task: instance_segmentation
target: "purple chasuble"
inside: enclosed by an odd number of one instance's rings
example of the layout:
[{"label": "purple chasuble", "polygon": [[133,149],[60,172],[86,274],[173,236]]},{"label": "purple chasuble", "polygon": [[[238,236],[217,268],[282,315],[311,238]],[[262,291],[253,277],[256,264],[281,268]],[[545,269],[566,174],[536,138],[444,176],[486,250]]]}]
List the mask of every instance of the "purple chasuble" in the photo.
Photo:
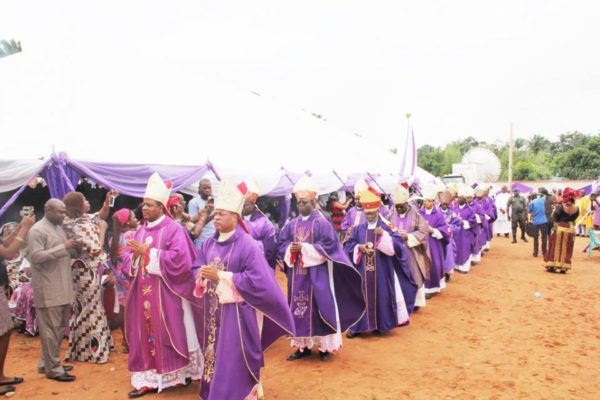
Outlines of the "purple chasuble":
[{"label": "purple chasuble", "polygon": [[492,240],[493,236],[493,224],[497,218],[497,212],[494,201],[486,196],[478,200],[482,210],[489,219],[486,218],[487,224],[485,228],[486,238],[486,242]]},{"label": "purple chasuble", "polygon": [[251,215],[249,220],[244,219],[244,224],[248,230],[248,232],[258,243],[265,256],[270,267],[274,269],[276,264],[277,250],[276,232],[274,226],[268,218],[259,210],[255,210]]},{"label": "purple chasuble", "polygon": [[176,371],[186,366],[190,362],[183,316],[182,298],[189,301],[194,312],[199,305],[199,301],[193,296],[194,282],[191,266],[195,256],[195,250],[187,232],[181,225],[169,217],[165,217],[158,225],[150,228],[145,223],[135,234],[134,239],[145,244],[150,243],[149,248],[159,249],[160,276],[152,275],[145,272],[143,268],[138,268],[132,265],[132,254],[129,249],[123,256],[122,264],[125,270],[130,270],[133,276],[126,304],[126,334],[129,347],[129,372],[140,372],[154,369],[160,374]]},{"label": "purple chasuble", "polygon": [[471,251],[473,255],[475,255],[481,252],[486,242],[487,242],[485,230],[488,224],[485,218],[485,214],[479,203],[475,199],[469,204],[467,204],[474,212],[477,216],[478,215],[481,222],[476,224],[474,231],[476,239],[475,240]]},{"label": "purple chasuble", "polygon": [[[465,203],[464,208],[457,204],[454,209],[460,223],[460,229],[455,232],[456,252],[456,265],[463,265],[468,261],[471,255],[473,244],[476,238],[475,236],[474,227],[477,225],[474,211]],[[468,229],[464,228],[463,222],[465,221],[469,222],[470,227]]]},{"label": "purple chasuble", "polygon": [[444,268],[443,266],[446,255],[446,248],[448,244],[448,227],[442,213],[434,206],[430,214],[427,213],[424,207],[419,211],[420,215],[426,220],[431,228],[436,229],[441,233],[442,237],[441,239],[437,239],[430,233],[428,240],[431,259],[431,265],[429,278],[426,280],[425,285],[426,289],[439,289],[441,286],[441,280],[444,279]]},{"label": "purple chasuble", "polygon": [[289,221],[281,230],[279,242],[279,257],[284,260],[286,251],[293,241],[311,244],[314,248],[326,261],[319,265],[308,267],[301,266],[301,259],[295,260],[294,265],[287,269],[288,285],[288,301],[295,321],[296,337],[326,336],[337,332],[336,304],[339,312],[339,325],[341,333],[357,322],[365,311],[365,302],[362,290],[362,278],[346,255],[332,225],[315,209],[305,222],[300,216]]},{"label": "purple chasuble", "polygon": [[[409,267],[405,248],[400,237],[392,234],[391,230],[379,218],[377,225],[389,234],[392,240],[395,253],[393,256],[388,256],[376,248],[372,255],[362,254],[360,261],[356,266],[363,278],[363,291],[367,305],[366,312],[360,320],[350,328],[351,332],[355,333],[371,332],[375,330],[383,332],[396,328],[401,321],[398,321],[398,312],[396,298],[395,278],[397,277],[404,299],[408,313],[411,314],[414,308],[414,302],[418,288],[413,278]],[[353,229],[351,234],[344,246],[346,252],[352,259],[356,245],[369,243],[377,244],[374,229],[368,229],[368,225],[366,221]]]},{"label": "purple chasuble", "polygon": [[[232,291],[238,298],[233,302],[219,304],[224,300],[216,290],[218,286],[209,281],[201,299],[202,303],[201,309],[203,317],[199,322],[200,345],[204,353],[205,364],[200,389],[200,399],[205,400],[218,400],[222,399],[243,400],[260,381],[260,370],[264,365],[263,352],[280,336],[294,334],[293,320],[284,295],[277,283],[274,275],[256,241],[238,226],[234,234],[222,242],[218,241],[218,232],[203,243],[193,268],[195,274],[199,276],[199,268],[204,265],[214,264],[220,271],[232,273]],[[222,279],[218,284],[228,284]]]},{"label": "purple chasuble", "polygon": [[456,266],[456,247],[455,236],[457,232],[461,229],[460,225],[460,221],[452,208],[449,207],[445,210],[439,208],[440,213],[444,216],[445,221],[448,227],[448,243],[446,249],[443,267],[446,274],[453,270]]},{"label": "purple chasuble", "polygon": [[423,285],[429,274],[430,264],[430,256],[429,252],[427,224],[426,222],[412,205],[409,205],[409,209],[405,215],[399,215],[394,208],[390,216],[390,221],[397,230],[402,230],[412,235],[420,243],[413,247],[409,247],[408,241],[404,241],[407,250],[408,260],[413,278],[419,287]]}]

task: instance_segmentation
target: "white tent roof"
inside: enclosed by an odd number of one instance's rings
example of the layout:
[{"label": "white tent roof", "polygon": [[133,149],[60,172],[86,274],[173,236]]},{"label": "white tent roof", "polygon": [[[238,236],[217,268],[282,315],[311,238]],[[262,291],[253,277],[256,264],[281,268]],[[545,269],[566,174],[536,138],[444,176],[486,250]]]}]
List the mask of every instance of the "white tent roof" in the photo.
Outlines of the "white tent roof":
[{"label": "white tent roof", "polygon": [[21,53],[0,60],[0,130],[11,139],[3,142],[0,159],[46,157],[53,150],[66,152],[71,158],[87,161],[181,165],[198,165],[210,160],[219,174],[242,178],[253,175],[265,192],[276,185],[286,170],[301,173],[308,171],[320,182],[324,193],[336,190],[352,174],[369,172],[388,175],[397,172],[400,158],[359,138],[340,131],[329,123],[302,111],[287,108],[255,93],[235,91],[203,79],[196,72],[193,62],[175,59],[162,60],[119,59],[82,57],[70,60],[36,59],[34,54]]}]

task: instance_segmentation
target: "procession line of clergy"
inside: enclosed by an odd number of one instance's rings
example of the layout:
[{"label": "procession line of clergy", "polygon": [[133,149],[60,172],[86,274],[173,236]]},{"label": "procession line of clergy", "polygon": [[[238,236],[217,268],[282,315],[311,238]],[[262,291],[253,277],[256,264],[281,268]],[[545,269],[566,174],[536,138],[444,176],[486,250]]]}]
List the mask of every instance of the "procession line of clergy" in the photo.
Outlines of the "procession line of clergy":
[{"label": "procession line of clergy", "polygon": [[[166,208],[171,186],[155,174],[149,180],[143,204],[144,223],[128,243],[123,262],[131,277],[131,287],[126,306],[126,333],[129,346],[129,368],[134,389],[128,397],[135,398],[173,386],[189,384],[191,379],[200,380],[201,400],[224,399],[256,399],[262,397],[260,373],[264,364],[263,351],[281,336],[288,336],[294,351],[287,359],[293,361],[310,355],[315,348],[323,361],[341,348],[343,331],[350,338],[363,334],[383,332],[408,324],[412,312],[426,305],[426,299],[444,288],[450,273],[455,269],[466,273],[489,245],[494,214],[493,203],[482,190],[475,199],[472,188],[461,187],[456,202],[450,192],[438,187],[422,188],[423,205],[419,210],[411,201],[408,186],[398,185],[391,195],[393,206],[389,212],[381,202],[381,193],[363,179],[355,187],[356,205],[348,214],[342,241],[327,216],[317,206],[318,185],[309,177],[302,177],[294,187],[299,215],[287,222],[276,241],[274,226],[255,206],[259,190],[252,181],[236,182],[223,179],[215,204],[215,235],[206,240],[197,253],[185,229],[169,216]],[[287,303],[273,272],[277,260],[281,261],[287,277]]]}]

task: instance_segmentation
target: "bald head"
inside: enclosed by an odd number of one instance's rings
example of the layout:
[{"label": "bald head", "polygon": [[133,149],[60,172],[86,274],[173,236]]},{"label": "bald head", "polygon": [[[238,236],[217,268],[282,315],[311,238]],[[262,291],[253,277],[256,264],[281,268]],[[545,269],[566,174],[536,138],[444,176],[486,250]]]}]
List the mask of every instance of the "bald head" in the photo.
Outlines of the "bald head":
[{"label": "bald head", "polygon": [[45,204],[44,209],[44,214],[45,218],[55,225],[62,225],[66,212],[66,206],[62,201],[58,199],[53,198],[48,200]]}]

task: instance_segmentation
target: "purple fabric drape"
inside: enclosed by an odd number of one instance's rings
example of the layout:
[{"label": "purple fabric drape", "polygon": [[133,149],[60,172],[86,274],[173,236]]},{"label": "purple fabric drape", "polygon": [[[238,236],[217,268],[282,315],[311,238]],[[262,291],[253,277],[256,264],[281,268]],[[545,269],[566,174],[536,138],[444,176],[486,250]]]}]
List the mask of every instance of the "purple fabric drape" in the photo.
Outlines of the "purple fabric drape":
[{"label": "purple fabric drape", "polygon": [[77,188],[78,182],[80,178],[80,174],[68,164],[68,156],[64,153],[53,154],[51,158],[51,162],[47,167],[42,174],[48,185],[51,197],[54,198],[63,199],[65,194],[73,191]]},{"label": "purple fabric drape", "polygon": [[173,191],[181,190],[186,188],[203,177],[202,176],[211,169],[208,164],[199,166],[178,166],[156,165],[130,164],[102,163],[98,163],[68,160],[68,164],[85,176],[105,187],[116,189],[119,193],[139,198],[143,197],[149,177],[155,172],[158,172],[164,180],[171,180],[173,187]]},{"label": "purple fabric drape", "polygon": [[524,184],[520,182],[514,182],[511,187],[512,190],[518,190],[523,193],[528,193],[534,190],[534,188]]}]

